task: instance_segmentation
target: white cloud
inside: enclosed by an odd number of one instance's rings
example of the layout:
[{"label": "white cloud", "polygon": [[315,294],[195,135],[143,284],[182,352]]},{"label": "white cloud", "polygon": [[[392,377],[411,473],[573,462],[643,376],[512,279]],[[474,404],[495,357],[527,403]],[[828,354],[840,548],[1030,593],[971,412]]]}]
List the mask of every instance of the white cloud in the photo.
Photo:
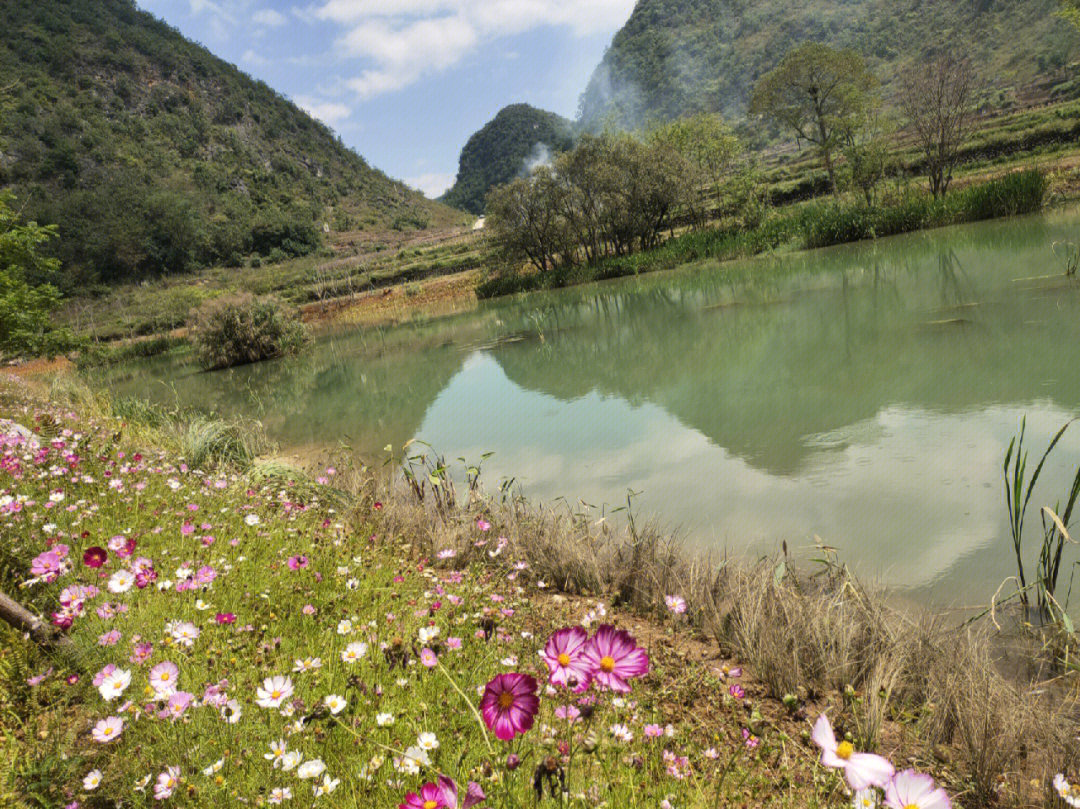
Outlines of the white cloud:
[{"label": "white cloud", "polygon": [[544,26],[568,27],[579,36],[617,28],[630,14],[636,0],[491,0],[325,0],[314,12],[318,18],[344,26],[346,30],[337,44],[346,56],[365,60],[369,64],[347,84],[363,99],[404,88],[429,73],[442,71],[457,64],[486,41]]},{"label": "white cloud", "polygon": [[275,27],[283,25],[287,22],[287,18],[279,12],[273,9],[263,9],[255,12],[251,15],[251,21],[256,24],[266,26]]},{"label": "white cloud", "polygon": [[337,122],[347,119],[351,113],[351,109],[344,104],[333,102],[322,102],[307,96],[294,96],[294,102],[313,117],[330,126],[334,126]]},{"label": "white cloud", "polygon": [[249,48],[241,55],[241,60],[246,63],[258,66],[264,66],[270,64],[270,61],[253,50]]},{"label": "white cloud", "polygon": [[411,178],[404,179],[405,184],[421,192],[429,198],[434,199],[440,196],[452,186],[456,178],[455,174],[435,173],[427,173]]}]

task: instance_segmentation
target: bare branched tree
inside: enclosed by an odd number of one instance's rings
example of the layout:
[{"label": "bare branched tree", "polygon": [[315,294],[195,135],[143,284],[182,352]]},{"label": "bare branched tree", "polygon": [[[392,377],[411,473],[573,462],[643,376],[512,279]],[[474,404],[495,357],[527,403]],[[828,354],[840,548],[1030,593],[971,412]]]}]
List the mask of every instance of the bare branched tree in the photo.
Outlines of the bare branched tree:
[{"label": "bare branched tree", "polygon": [[935,197],[944,195],[952,178],[952,173],[958,161],[960,149],[971,128],[973,117],[972,97],[975,85],[975,73],[967,60],[947,55],[913,66],[904,72],[901,82],[899,101],[926,159],[926,168],[931,190]]}]

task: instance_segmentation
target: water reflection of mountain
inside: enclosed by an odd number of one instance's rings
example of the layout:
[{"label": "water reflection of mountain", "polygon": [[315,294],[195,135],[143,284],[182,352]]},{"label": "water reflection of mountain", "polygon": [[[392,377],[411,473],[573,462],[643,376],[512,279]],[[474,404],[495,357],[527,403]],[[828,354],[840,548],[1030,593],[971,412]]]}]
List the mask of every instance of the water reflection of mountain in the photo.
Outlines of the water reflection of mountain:
[{"label": "water reflection of mountain", "polygon": [[846,426],[869,421],[882,409],[895,404],[955,414],[989,404],[1049,399],[1067,411],[1080,407],[1080,375],[1071,372],[1080,360],[1080,298],[1075,287],[1042,288],[1013,282],[1046,251],[1045,233],[1035,239],[1028,229],[1013,234],[1023,249],[1002,253],[979,246],[953,251],[926,240],[897,256],[886,250],[820,254],[811,274],[803,257],[766,268],[755,278],[699,277],[594,289],[588,298],[548,304],[528,315],[542,339],[499,347],[493,354],[509,378],[522,387],[571,401],[592,391],[658,405],[723,448],[774,474],[799,472],[812,453],[822,451],[821,434],[842,435]]}]

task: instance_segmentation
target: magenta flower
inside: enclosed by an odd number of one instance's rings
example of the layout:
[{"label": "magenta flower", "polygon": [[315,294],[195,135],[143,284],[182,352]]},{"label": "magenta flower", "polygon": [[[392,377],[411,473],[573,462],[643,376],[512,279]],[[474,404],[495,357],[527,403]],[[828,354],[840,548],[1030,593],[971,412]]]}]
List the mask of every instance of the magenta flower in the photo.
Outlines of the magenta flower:
[{"label": "magenta flower", "polygon": [[583,653],[588,640],[587,632],[581,627],[559,629],[549,639],[543,651],[542,656],[550,672],[549,680],[552,684],[570,688],[577,692],[585,691],[590,685],[592,678],[592,666]]},{"label": "magenta flower", "polygon": [[[424,784],[419,793],[407,793],[406,802],[398,805],[400,809],[458,809],[458,788],[453,780],[445,776],[440,776],[437,783],[430,783]],[[485,796],[480,785],[474,782],[469,782],[464,800],[461,805],[461,809],[469,809],[484,800]]]},{"label": "magenta flower", "polygon": [[108,557],[108,553],[104,548],[97,546],[93,546],[85,550],[83,557],[84,566],[95,568],[101,568],[107,561]]},{"label": "magenta flower", "polygon": [[855,752],[851,743],[847,741],[837,743],[833,730],[825,714],[822,714],[815,723],[811,736],[812,740],[822,749],[821,763],[827,767],[843,770],[848,783],[855,791],[874,786],[885,789],[895,772],[893,765],[887,759],[875,754]]},{"label": "magenta flower", "polygon": [[509,742],[515,735],[525,733],[532,727],[535,715],[539,708],[539,701],[536,695],[537,683],[533,677],[519,673],[504,673],[496,676],[486,685],[480,708],[485,722],[500,740]]},{"label": "magenta flower", "polygon": [[[438,784],[428,782],[422,786],[419,793],[406,793],[405,803],[399,804],[399,809],[456,809],[457,795],[456,787],[450,779],[441,776]],[[449,788],[445,782],[449,782],[453,789]]]},{"label": "magenta flower", "polygon": [[930,776],[909,769],[894,775],[885,787],[885,805],[894,809],[951,809],[951,803],[945,791],[936,785]]},{"label": "magenta flower", "polygon": [[602,625],[586,645],[583,654],[591,667],[593,680],[602,688],[622,692],[630,692],[629,678],[644,676],[649,670],[649,659],[645,650],[637,646],[635,640],[625,630],[616,630],[612,625]]},{"label": "magenta flower", "polygon": [[292,570],[299,570],[307,567],[309,563],[309,558],[303,555],[289,557],[287,561],[288,567]]},{"label": "magenta flower", "polygon": [[215,619],[218,623],[223,625],[235,623],[236,619],[235,614],[231,613],[216,613]]}]

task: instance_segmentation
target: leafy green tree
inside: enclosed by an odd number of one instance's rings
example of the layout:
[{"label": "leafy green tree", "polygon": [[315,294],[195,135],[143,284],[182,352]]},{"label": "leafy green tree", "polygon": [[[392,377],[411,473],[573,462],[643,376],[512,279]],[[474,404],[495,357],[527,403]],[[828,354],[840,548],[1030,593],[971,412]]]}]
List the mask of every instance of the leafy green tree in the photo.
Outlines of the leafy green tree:
[{"label": "leafy green tree", "polygon": [[750,108],[752,114],[760,115],[794,132],[797,137],[816,145],[821,153],[834,193],[838,190],[833,156],[845,132],[851,130],[872,102],[871,91],[878,85],[861,56],[851,49],[838,50],[819,43],[807,43],[790,51],[774,69],[759,79],[753,90]]},{"label": "leafy green tree", "polygon": [[[648,135],[651,143],[667,145],[687,160],[693,173],[693,181],[715,200],[717,207],[721,207],[726,186],[734,174],[742,149],[738,139],[718,114],[699,113],[693,116],[677,119],[654,127]],[[705,210],[693,212],[703,221]]]},{"label": "leafy green tree", "polygon": [[1070,22],[1075,26],[1080,28],[1080,0],[1059,0],[1060,4],[1059,15]]},{"label": "leafy green tree", "polygon": [[35,353],[54,349],[58,344],[57,337],[67,336],[52,331],[48,313],[59,303],[60,292],[48,281],[59,270],[59,261],[42,255],[40,248],[56,234],[56,226],[40,226],[34,222],[22,223],[18,213],[11,207],[12,195],[0,192],[0,354]]}]

